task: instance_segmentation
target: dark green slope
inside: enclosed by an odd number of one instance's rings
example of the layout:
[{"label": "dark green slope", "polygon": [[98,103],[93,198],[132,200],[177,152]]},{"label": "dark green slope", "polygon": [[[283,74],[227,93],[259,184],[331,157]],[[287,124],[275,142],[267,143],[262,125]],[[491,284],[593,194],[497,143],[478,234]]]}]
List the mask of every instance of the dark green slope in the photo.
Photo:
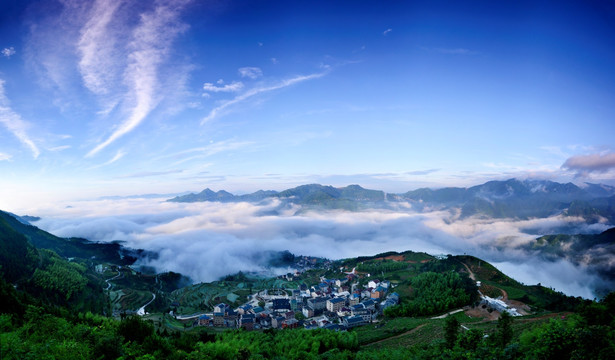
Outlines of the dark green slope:
[{"label": "dark green slope", "polygon": [[[91,269],[93,264],[83,259],[68,261],[51,250],[33,247],[27,236],[21,233],[25,226],[29,230],[31,237],[34,232],[33,227],[21,223],[8,214],[2,213],[14,220],[8,222],[5,216],[0,217],[0,271],[2,275],[2,293],[8,297],[3,299],[3,303],[12,304],[17,297],[13,292],[7,290],[6,284],[15,284],[20,291],[28,295],[32,302],[49,306],[59,306],[78,311],[91,311],[100,313],[106,311],[107,302],[102,290],[104,283]],[[54,237],[50,234],[38,230],[50,240]]]},{"label": "dark green slope", "polygon": [[49,249],[64,257],[68,258],[73,257],[86,259],[95,258],[102,261],[112,262],[121,265],[125,265],[134,263],[141,252],[123,248],[120,243],[94,243],[84,239],[78,238],[61,238],[42,230],[37,227],[23,223],[8,213],[0,211],[0,218],[12,229],[16,232],[22,234],[34,247],[39,248]]},{"label": "dark green slope", "polygon": [[39,257],[37,250],[32,246],[24,236],[16,231],[9,225],[5,219],[0,218],[0,271],[4,274],[4,278],[10,282],[16,282],[30,277],[34,271]]}]

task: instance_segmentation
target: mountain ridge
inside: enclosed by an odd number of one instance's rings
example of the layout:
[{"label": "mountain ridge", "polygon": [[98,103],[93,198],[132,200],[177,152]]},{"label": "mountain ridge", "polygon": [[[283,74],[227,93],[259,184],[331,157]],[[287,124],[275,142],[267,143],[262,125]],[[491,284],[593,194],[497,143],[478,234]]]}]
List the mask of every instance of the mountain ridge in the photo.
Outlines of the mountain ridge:
[{"label": "mountain ridge", "polygon": [[574,216],[580,216],[593,223],[602,222],[606,219],[611,223],[615,223],[615,187],[607,185],[586,183],[581,187],[569,182],[564,184],[548,180],[520,180],[513,178],[506,180],[495,180],[466,188],[456,187],[449,187],[437,189],[421,188],[403,193],[387,193],[381,190],[367,189],[357,185],[350,185],[343,187],[334,187],[330,185],[312,184],[302,185],[281,191],[267,190],[260,190],[251,194],[235,195],[224,190],[214,191],[208,188],[197,194],[193,193],[168,199],[169,202],[258,202],[269,199],[277,199],[283,202],[307,206],[321,206],[332,209],[359,210],[369,207],[386,207],[395,203],[408,202],[417,210],[421,211],[429,207],[441,209],[461,208],[461,217],[484,216],[499,218],[515,218],[526,219],[534,217],[546,217],[560,214]]}]

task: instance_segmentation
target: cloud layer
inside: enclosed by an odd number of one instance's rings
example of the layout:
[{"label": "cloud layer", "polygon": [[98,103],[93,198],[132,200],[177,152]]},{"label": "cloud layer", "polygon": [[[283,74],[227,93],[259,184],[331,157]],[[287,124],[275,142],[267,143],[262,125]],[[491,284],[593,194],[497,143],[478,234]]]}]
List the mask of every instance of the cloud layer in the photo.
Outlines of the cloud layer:
[{"label": "cloud layer", "polygon": [[[74,203],[72,207],[59,210],[37,211],[44,219],[35,224],[59,236],[78,236],[97,241],[126,240],[129,246],[156,251],[160,257],[145,262],[160,271],[171,270],[186,274],[197,281],[211,281],[235,271],[262,271],[260,258],[264,252],[288,250],[296,254],[319,256],[335,259],[380,253],[386,251],[422,251],[434,254],[472,254],[496,263],[510,275],[530,284],[540,283],[574,295],[593,298],[592,289],[603,285],[602,281],[585,268],[563,261],[555,262],[543,260],[519,248],[544,233],[555,233],[565,226],[579,232],[599,232],[608,226],[602,224],[587,226],[581,219],[558,217],[523,221],[499,220],[458,219],[456,214],[446,212],[414,213],[409,206],[401,206],[396,210],[385,211],[379,210],[356,212],[309,212],[296,215],[298,209],[273,201],[258,205],[246,203],[168,203],[158,199],[125,199]],[[540,276],[532,276],[532,269],[541,268]]]},{"label": "cloud layer", "polygon": [[576,172],[576,177],[586,177],[593,173],[605,173],[615,169],[615,153],[600,153],[602,154],[579,155],[568,158],[562,166],[562,168]]}]

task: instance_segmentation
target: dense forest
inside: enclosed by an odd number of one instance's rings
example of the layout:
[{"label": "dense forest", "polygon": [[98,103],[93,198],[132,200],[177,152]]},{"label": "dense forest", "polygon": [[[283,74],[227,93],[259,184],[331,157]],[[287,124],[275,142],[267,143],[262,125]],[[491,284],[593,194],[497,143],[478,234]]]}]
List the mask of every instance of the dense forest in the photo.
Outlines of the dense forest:
[{"label": "dense forest", "polygon": [[474,282],[456,272],[447,272],[443,274],[432,272],[425,272],[411,279],[412,296],[404,301],[399,305],[386,309],[384,313],[388,316],[424,316],[441,313],[451,309],[469,304],[476,300],[477,288]]}]

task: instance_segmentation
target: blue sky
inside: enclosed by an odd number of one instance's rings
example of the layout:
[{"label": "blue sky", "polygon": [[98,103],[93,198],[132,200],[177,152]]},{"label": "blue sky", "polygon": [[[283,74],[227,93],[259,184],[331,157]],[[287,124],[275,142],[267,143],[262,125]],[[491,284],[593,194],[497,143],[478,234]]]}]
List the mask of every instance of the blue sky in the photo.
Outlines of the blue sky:
[{"label": "blue sky", "polygon": [[38,202],[116,195],[197,191],[206,187],[242,192],[264,189],[280,189],[313,182],[342,186],[354,183],[397,193],[424,186],[466,186],[500,178],[533,177],[581,183],[585,181],[615,184],[615,5],[611,2],[516,2],[507,5],[484,1],[451,2],[199,1],[44,0],[40,1],[2,1],[0,11],[0,209],[9,210]]}]

